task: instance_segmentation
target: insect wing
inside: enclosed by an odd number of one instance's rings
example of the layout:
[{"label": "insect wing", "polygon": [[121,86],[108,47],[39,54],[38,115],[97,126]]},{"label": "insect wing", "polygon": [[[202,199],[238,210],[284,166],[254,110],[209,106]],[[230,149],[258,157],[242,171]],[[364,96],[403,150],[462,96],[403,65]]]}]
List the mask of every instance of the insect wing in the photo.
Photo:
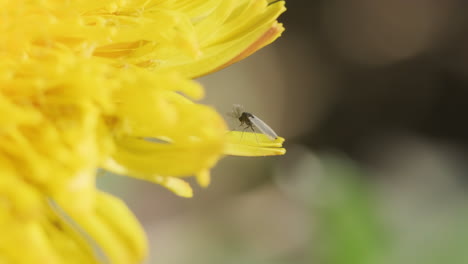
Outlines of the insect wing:
[{"label": "insect wing", "polygon": [[231,112],[227,113],[227,115],[233,118],[236,118],[237,119],[242,115],[243,111],[243,107],[241,105],[235,104],[234,104]]},{"label": "insect wing", "polygon": [[278,137],[276,133],[273,130],[273,129],[260,119],[254,115],[252,115],[249,119],[255,126],[257,128],[264,134],[273,140],[277,138]]}]

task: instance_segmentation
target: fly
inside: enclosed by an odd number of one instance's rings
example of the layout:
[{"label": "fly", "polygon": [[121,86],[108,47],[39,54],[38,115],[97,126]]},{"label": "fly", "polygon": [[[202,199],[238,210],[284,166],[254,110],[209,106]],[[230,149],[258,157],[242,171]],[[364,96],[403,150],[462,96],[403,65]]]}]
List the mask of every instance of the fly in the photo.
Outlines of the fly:
[{"label": "fly", "polygon": [[274,140],[278,138],[277,134],[274,131],[274,130],[258,117],[248,112],[243,111],[243,107],[240,105],[235,104],[237,105],[233,105],[233,109],[229,116],[231,116],[238,119],[242,125],[240,126],[245,125],[244,131],[249,128],[254,132],[255,132],[254,126],[255,127],[272,140]]}]

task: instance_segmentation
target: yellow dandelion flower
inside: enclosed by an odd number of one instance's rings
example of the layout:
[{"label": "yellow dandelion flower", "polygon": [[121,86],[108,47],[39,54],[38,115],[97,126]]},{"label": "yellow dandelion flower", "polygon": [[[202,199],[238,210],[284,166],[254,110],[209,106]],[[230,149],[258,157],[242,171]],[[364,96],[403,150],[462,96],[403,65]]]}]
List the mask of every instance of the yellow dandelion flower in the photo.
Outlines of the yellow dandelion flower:
[{"label": "yellow dandelion flower", "polygon": [[[2,231],[0,242],[0,263],[141,263],[147,253],[146,238],[136,219],[121,201],[95,189],[95,181],[97,168],[156,182],[184,197],[192,197],[192,189],[181,177],[195,176],[201,187],[210,183],[209,171],[223,155],[259,156],[284,154],[283,138],[268,142],[260,133],[255,143],[250,135],[241,140],[238,132],[227,133],[225,122],[214,109],[193,102],[203,97],[203,88],[189,78],[209,73],[244,58],[278,37],[284,28],[275,21],[284,8],[283,1],[249,0],[168,0],[93,1],[89,0],[64,1],[56,0],[28,1],[0,0],[0,32],[5,38],[0,45],[0,197],[0,227]],[[26,255],[18,245],[28,249]]]}]

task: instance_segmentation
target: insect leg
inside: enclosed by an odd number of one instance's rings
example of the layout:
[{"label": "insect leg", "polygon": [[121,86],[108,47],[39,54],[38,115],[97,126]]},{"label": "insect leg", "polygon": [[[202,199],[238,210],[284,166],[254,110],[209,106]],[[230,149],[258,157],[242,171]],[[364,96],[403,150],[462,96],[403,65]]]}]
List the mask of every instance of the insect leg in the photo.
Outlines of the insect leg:
[{"label": "insect leg", "polygon": [[257,144],[258,144],[258,138],[253,127],[251,126],[249,126],[253,132],[255,136]]},{"label": "insect leg", "polygon": [[241,141],[242,141],[245,130],[249,128],[248,126],[244,128],[241,135]]}]

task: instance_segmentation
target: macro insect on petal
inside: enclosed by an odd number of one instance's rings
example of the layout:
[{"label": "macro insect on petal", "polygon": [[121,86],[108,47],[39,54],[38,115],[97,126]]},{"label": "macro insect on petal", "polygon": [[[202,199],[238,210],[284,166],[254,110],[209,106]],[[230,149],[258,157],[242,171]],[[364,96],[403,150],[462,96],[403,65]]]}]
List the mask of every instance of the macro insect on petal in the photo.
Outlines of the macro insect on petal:
[{"label": "macro insect on petal", "polygon": [[273,140],[279,137],[278,136],[271,127],[266,124],[266,123],[256,116],[248,112],[244,111],[242,106],[237,104],[235,104],[232,111],[229,115],[237,119],[241,122],[241,126],[245,124],[244,130],[249,128],[253,131],[255,132],[254,127],[255,127],[272,140]]}]

